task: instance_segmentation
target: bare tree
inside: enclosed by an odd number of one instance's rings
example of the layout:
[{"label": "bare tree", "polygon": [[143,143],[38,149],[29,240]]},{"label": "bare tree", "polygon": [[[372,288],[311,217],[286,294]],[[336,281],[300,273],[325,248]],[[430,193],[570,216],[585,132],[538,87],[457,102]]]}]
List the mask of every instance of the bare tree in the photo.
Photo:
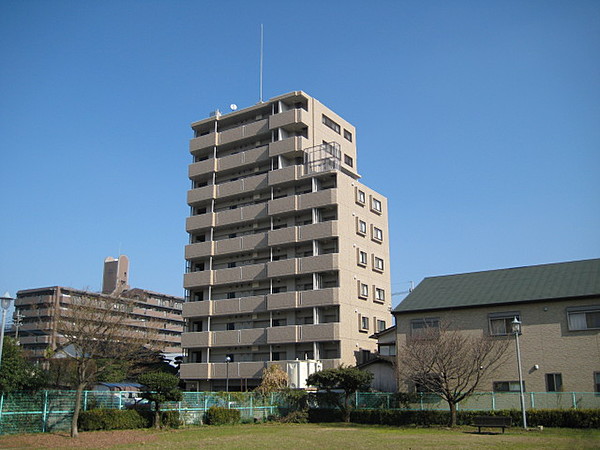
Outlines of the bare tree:
[{"label": "bare tree", "polygon": [[398,362],[399,379],[419,387],[424,390],[437,394],[447,402],[451,413],[450,426],[456,426],[456,407],[458,403],[472,394],[484,378],[495,370],[503,362],[506,349],[509,343],[506,339],[489,337],[484,335],[476,336],[460,330],[451,328],[448,324],[440,324],[439,327],[430,326],[422,329],[418,336],[409,337],[403,347],[399,349]]},{"label": "bare tree", "polygon": [[282,390],[286,388],[288,384],[288,375],[279,365],[273,364],[263,370],[261,384],[256,388],[256,392],[265,395],[273,392]]},{"label": "bare tree", "polygon": [[135,321],[131,313],[134,304],[125,299],[94,294],[72,295],[70,304],[60,312],[57,322],[60,343],[54,353],[73,361],[73,382],[76,392],[74,411],[71,426],[71,437],[78,437],[77,423],[84,389],[116,364],[125,361],[134,363],[148,354],[143,349],[150,347],[153,340],[143,322]]}]

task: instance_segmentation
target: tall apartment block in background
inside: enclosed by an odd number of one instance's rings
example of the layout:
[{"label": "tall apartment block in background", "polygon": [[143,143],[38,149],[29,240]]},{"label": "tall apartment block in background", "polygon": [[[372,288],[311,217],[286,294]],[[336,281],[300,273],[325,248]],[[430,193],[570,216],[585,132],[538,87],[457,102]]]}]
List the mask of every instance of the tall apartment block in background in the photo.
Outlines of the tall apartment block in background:
[{"label": "tall apartment block in background", "polygon": [[183,298],[136,288],[129,290],[128,279],[128,258],[123,255],[118,258],[106,258],[104,265],[103,293],[96,293],[60,286],[55,286],[17,291],[13,330],[21,345],[32,359],[41,361],[49,354],[48,350],[59,350],[64,342],[59,325],[62,311],[66,311],[80,297],[108,299],[116,305],[125,304],[130,308],[130,317],[126,325],[130,329],[148,332],[154,342],[154,347],[160,350],[168,360],[181,355],[180,341],[184,323],[182,316]]},{"label": "tall apartment block in background", "polygon": [[182,346],[187,355],[180,373],[189,390],[222,390],[229,379],[229,389],[249,389],[259,384],[263,368],[272,365],[301,360],[317,360],[326,368],[360,363],[377,345],[370,335],[391,325],[387,199],[359,182],[355,127],[305,93],[296,91],[223,116],[218,113],[209,118],[192,124],[195,136],[189,144],[193,162],[189,167],[189,177],[193,185],[187,196],[191,212],[186,224],[190,240],[185,250],[187,270],[183,280],[187,298],[182,310],[187,327],[182,337]]}]

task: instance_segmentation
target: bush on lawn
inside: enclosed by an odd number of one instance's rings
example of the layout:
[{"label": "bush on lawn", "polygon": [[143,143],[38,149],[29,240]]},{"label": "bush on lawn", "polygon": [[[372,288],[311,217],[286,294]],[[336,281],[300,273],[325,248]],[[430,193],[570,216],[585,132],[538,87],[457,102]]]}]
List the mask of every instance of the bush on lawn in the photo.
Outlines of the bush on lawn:
[{"label": "bush on lawn", "polygon": [[132,410],[98,409],[93,409],[86,411],[82,411],[78,419],[78,426],[80,431],[116,430],[142,428],[146,428],[150,426],[151,422],[136,411]]},{"label": "bush on lawn", "polygon": [[214,407],[210,407],[206,413],[206,423],[209,425],[219,425],[236,424],[240,422],[241,414],[239,410],[213,406]]}]

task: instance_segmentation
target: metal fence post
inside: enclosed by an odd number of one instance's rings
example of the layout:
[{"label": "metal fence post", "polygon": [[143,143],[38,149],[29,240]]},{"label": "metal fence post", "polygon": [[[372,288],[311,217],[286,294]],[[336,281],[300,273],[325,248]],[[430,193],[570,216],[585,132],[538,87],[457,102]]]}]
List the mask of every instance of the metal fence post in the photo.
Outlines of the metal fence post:
[{"label": "metal fence post", "polygon": [[44,400],[42,416],[42,432],[46,432],[47,411],[47,409],[48,391],[46,389],[44,392]]},{"label": "metal fence post", "polygon": [[[4,393],[0,394],[0,426],[2,422],[2,416],[4,400]],[[1,427],[0,429],[1,431]]]},{"label": "metal fence post", "polygon": [[535,407],[535,399],[534,392],[531,392],[530,394],[530,398],[531,408],[534,409]]},{"label": "metal fence post", "polygon": [[496,401],[495,394],[493,391],[491,394],[491,398],[492,410],[495,411],[496,409]]},{"label": "metal fence post", "polygon": [[420,409],[422,410],[424,409],[423,400],[423,392],[421,392],[420,395]]},{"label": "metal fence post", "polygon": [[574,409],[578,409],[577,408],[576,393],[574,392],[572,392],[572,406]]}]

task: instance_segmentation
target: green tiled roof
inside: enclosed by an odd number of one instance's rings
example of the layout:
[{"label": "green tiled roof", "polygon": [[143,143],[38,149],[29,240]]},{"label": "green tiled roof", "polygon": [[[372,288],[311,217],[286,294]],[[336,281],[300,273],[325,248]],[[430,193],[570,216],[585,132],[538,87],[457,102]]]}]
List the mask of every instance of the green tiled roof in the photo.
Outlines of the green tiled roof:
[{"label": "green tiled roof", "polygon": [[560,299],[600,295],[600,259],[585,260],[523,267],[425,278],[394,310],[395,313],[429,310],[458,308],[553,299]]}]

